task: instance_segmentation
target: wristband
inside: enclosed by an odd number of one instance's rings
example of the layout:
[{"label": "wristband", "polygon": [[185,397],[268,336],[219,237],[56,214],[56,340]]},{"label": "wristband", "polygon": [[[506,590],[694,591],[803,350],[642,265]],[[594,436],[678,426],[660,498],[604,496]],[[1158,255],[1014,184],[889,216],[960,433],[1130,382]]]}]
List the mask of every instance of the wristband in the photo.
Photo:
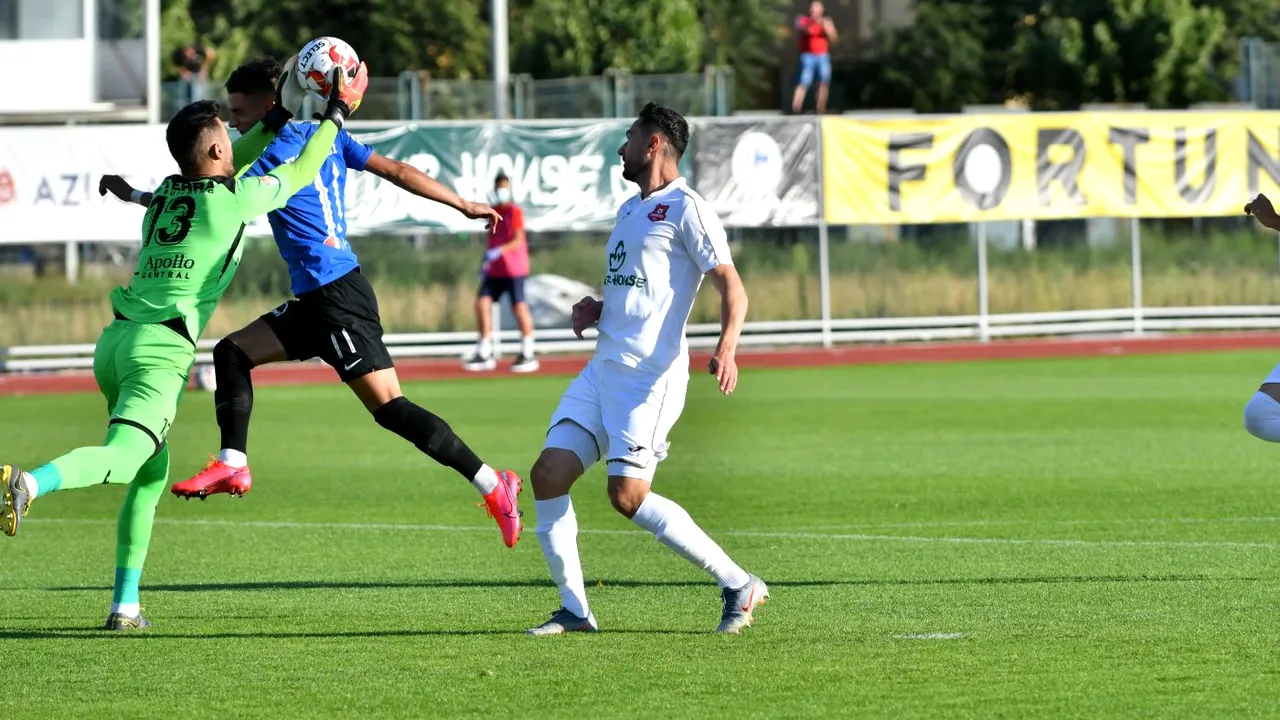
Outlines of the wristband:
[{"label": "wristband", "polygon": [[141,199],[144,194],[144,192],[135,188],[131,193],[130,198],[130,202],[137,204],[141,204]]},{"label": "wristband", "polygon": [[292,113],[284,108],[279,104],[275,104],[262,120],[262,125],[267,129],[278,134],[283,127],[293,118]]}]

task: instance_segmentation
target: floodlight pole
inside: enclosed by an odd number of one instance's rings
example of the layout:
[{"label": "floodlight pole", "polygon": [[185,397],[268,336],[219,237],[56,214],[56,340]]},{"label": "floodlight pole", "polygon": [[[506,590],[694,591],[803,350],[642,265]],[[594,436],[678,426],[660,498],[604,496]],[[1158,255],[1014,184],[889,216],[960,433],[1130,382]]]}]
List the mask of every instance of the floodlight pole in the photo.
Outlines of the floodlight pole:
[{"label": "floodlight pole", "polygon": [[493,114],[495,119],[504,120],[508,119],[509,55],[508,18],[508,0],[490,0],[491,14],[491,57],[493,69]]},{"label": "floodlight pole", "polygon": [[145,0],[145,54],[146,102],[148,123],[157,124],[161,122],[161,85],[160,81],[161,67],[160,60],[161,36],[161,0]]}]

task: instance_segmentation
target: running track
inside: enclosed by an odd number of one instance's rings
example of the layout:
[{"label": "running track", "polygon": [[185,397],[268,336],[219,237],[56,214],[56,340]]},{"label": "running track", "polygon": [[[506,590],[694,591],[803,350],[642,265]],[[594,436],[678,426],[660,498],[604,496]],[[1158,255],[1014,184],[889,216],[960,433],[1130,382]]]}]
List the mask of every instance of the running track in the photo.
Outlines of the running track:
[{"label": "running track", "polygon": [[[743,349],[738,356],[740,368],[784,368],[919,362],[940,362],[1200,352],[1259,349],[1280,349],[1280,333],[1222,333],[1167,337],[1074,339],[999,340],[988,343],[909,343],[890,345],[852,345],[835,348]],[[92,374],[84,370],[58,373],[0,375],[0,395],[25,395],[97,391]],[[336,374],[328,366],[315,362],[267,366],[254,370],[254,386],[308,384],[337,382]],[[462,370],[458,359],[402,360],[396,366],[401,380],[423,380],[494,376],[493,373],[472,374]],[[543,355],[539,375],[575,375],[588,359],[581,355]],[[693,372],[704,372],[709,353],[693,353],[692,362]],[[507,376],[504,364],[500,364],[498,374]]]}]

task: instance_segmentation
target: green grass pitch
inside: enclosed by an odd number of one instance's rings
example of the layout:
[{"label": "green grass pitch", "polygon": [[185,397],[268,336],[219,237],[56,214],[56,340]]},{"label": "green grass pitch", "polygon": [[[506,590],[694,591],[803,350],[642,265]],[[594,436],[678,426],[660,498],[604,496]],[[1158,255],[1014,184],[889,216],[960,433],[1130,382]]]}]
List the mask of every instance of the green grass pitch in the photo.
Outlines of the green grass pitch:
[{"label": "green grass pitch", "polygon": [[[102,717],[642,717],[1145,718],[1276,717],[1280,712],[1279,448],[1253,439],[1242,429],[1242,406],[1276,359],[1270,352],[748,371],[733,398],[718,397],[709,378],[698,374],[655,489],[682,504],[740,563],[769,581],[773,598],[742,637],[716,636],[719,594],[708,579],[610,510],[599,467],[575,488],[583,563],[601,634],[532,639],[521,634],[558,606],[535,535],[532,492],[521,495],[527,528],[516,550],[506,550],[472,487],[376,426],[342,386],[259,388],[250,451],[256,484],[247,498],[184,502],[165,493],[143,582],[142,603],[155,628],[141,635],[107,635],[97,629],[108,609],[119,488],[95,488],[39,499],[17,539],[0,538],[0,658],[5,718]],[[408,384],[406,393],[446,418],[490,463],[528,472],[566,378],[503,378]],[[102,438],[103,410],[98,396],[82,395],[0,398],[3,459],[29,465]],[[189,476],[218,445],[209,394],[190,394],[171,435],[175,480]]]}]

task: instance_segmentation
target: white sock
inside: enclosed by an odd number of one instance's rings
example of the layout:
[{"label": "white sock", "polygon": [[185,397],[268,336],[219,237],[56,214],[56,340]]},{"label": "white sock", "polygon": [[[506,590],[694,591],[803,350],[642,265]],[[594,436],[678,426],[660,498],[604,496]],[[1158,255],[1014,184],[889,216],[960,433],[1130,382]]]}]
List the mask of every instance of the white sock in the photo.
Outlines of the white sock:
[{"label": "white sock", "polygon": [[247,466],[247,455],[241,451],[225,448],[220,451],[218,459],[225,464],[234,468],[243,468]]},{"label": "white sock", "polygon": [[483,358],[489,358],[492,354],[492,349],[490,337],[485,337],[480,339],[477,345],[477,353]]},{"label": "white sock", "polygon": [[532,335],[522,336],[521,349],[521,355],[532,356],[534,353],[534,338]]},{"label": "white sock", "polygon": [[479,491],[482,496],[487,495],[493,491],[499,484],[499,478],[496,472],[485,463],[481,468],[471,482],[475,488]]},{"label": "white sock", "polygon": [[134,618],[138,617],[140,613],[140,603],[112,603],[110,613],[119,613]]},{"label": "white sock", "polygon": [[22,478],[27,491],[32,498],[39,497],[39,487],[38,482],[33,474],[24,472]]},{"label": "white sock", "polygon": [[570,497],[568,494],[556,498],[534,501],[537,519],[536,532],[552,577],[560,592],[562,607],[580,617],[588,617],[589,611],[577,544],[578,525]]},{"label": "white sock", "polygon": [[722,588],[740,588],[750,581],[749,575],[739,566],[696,524],[685,510],[672,501],[651,492],[641,504],[632,520],[639,526],[653,533],[656,539],[690,562],[711,574]]}]

